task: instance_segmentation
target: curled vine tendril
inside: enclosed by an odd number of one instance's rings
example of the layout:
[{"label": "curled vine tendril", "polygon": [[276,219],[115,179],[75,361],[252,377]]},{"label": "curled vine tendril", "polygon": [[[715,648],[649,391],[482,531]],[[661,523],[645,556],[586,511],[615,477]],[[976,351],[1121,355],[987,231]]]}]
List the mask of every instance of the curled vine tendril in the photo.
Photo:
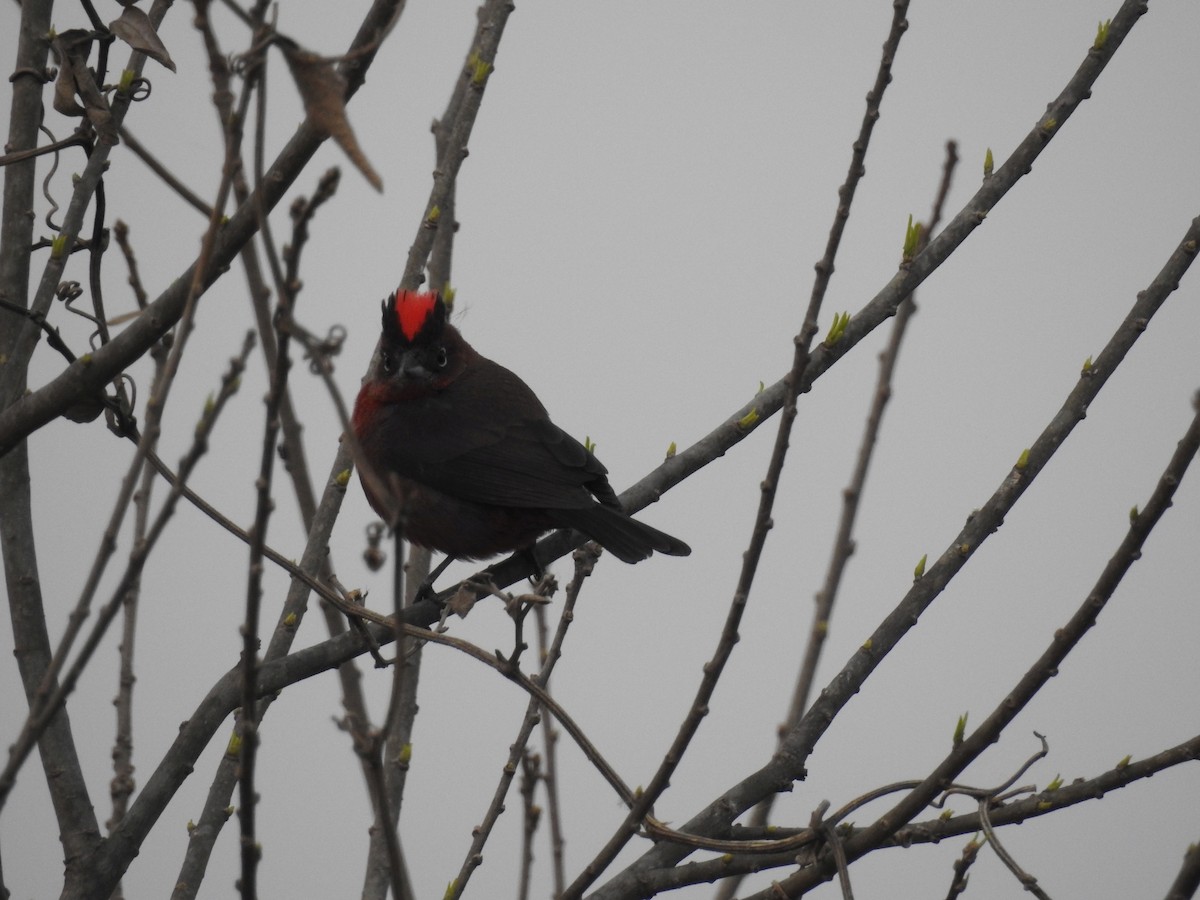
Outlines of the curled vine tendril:
[{"label": "curled vine tendril", "polygon": [[[55,150],[50,168],[42,184],[42,191],[43,195],[51,207],[46,213],[45,220],[47,227],[56,233],[62,230],[52,221],[52,216],[59,211],[59,207],[51,195],[49,185],[56,172],[59,162],[59,151]],[[47,136],[51,143],[56,143],[56,139],[52,132],[44,125],[39,125],[39,130]]]}]

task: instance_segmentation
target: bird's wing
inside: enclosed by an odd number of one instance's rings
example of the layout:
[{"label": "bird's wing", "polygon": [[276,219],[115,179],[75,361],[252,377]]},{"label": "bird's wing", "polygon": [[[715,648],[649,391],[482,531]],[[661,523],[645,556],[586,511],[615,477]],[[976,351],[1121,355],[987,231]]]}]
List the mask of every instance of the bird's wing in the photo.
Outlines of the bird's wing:
[{"label": "bird's wing", "polygon": [[554,508],[576,508],[591,505],[590,487],[595,481],[605,485],[605,469],[586,448],[547,419],[513,422],[495,442],[470,449],[456,456],[445,458],[440,466],[432,467],[441,470],[436,476],[439,490],[475,502],[506,506]]},{"label": "bird's wing", "polygon": [[505,506],[562,509],[590,506],[593,494],[610,506],[616,499],[607,482],[605,467],[578,441],[552,423],[531,389],[512,372],[481,357],[474,366],[439,394],[406,411],[403,431],[388,441],[397,472],[451,496],[473,502]]}]

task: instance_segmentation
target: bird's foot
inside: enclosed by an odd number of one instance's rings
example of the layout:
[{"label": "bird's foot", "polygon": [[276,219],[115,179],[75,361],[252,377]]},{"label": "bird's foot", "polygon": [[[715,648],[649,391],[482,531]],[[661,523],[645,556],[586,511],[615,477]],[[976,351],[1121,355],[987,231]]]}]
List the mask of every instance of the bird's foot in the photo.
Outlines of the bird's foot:
[{"label": "bird's foot", "polygon": [[522,557],[527,560],[532,569],[532,574],[528,580],[534,584],[546,577],[547,573],[534,552],[534,548],[532,545],[517,551],[516,555]]},{"label": "bird's foot", "polygon": [[425,601],[437,601],[437,594],[433,587],[432,581],[427,578],[418,585],[413,598],[414,603]]},{"label": "bird's foot", "polygon": [[441,562],[428,573],[417,588],[414,597],[414,602],[419,602],[423,600],[437,600],[437,594],[433,587],[436,580],[455,559],[451,556],[446,556]]}]

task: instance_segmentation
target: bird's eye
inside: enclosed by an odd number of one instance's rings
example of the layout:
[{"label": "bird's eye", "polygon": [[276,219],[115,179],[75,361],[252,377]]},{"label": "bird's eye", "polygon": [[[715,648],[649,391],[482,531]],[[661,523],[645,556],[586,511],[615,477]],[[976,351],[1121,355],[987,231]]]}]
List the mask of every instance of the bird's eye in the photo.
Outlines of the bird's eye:
[{"label": "bird's eye", "polygon": [[435,356],[434,363],[437,369],[444,369],[448,362],[448,358],[447,353],[444,347],[439,347]]},{"label": "bird's eye", "polygon": [[395,367],[395,362],[391,353],[387,351],[382,351],[380,357],[380,363],[383,373],[387,375],[393,374]]}]

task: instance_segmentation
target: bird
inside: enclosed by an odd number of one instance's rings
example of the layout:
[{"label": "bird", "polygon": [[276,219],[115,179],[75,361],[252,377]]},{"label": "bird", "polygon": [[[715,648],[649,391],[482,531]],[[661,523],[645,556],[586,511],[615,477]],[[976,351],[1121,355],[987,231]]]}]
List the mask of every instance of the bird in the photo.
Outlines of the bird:
[{"label": "bird", "polygon": [[448,320],[448,308],[440,293],[396,290],[382,302],[382,333],[376,353],[355,401],[351,423],[358,446],[359,477],[371,507],[410,543],[447,555],[434,577],[452,560],[482,560],[502,553],[527,552],[540,572],[532,547],[539,536],[551,529],[573,527],[626,563],[636,563],[656,552],[685,557],[692,551],[686,543],[627,515],[593,451],[554,424],[533,390],[515,373],[477,352]]}]

